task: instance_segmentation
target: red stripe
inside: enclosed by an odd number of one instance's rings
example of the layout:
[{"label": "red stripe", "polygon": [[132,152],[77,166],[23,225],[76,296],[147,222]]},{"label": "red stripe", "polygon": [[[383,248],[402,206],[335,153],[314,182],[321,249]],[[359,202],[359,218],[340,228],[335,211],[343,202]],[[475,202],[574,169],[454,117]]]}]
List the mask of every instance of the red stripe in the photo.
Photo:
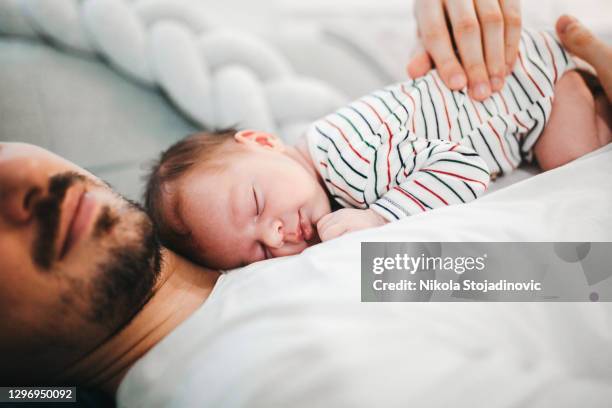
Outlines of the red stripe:
[{"label": "red stripe", "polygon": [[446,201],[440,196],[433,191],[428,188],[420,183],[416,180],[413,180],[414,182],[415,183],[435,196],[440,200],[446,205],[448,205],[448,202]]},{"label": "red stripe", "polygon": [[331,181],[331,180],[328,181],[336,188],[344,193],[350,198],[354,201],[359,204],[364,204],[364,202],[356,199],[345,190]]},{"label": "red stripe", "polygon": [[443,100],[445,113],[447,121],[449,132],[449,140],[452,141],[451,130],[451,124],[447,107],[447,103],[442,91],[439,85],[435,75],[431,75],[437,88]]},{"label": "red stripe", "polygon": [[463,180],[475,182],[481,184],[486,190],[487,186],[485,184],[478,180],[472,179],[467,177],[461,176],[457,174],[444,171],[440,170],[431,169],[425,168],[427,169],[422,169],[419,171],[430,171],[432,172],[444,174],[458,178]]},{"label": "red stripe", "polygon": [[538,90],[542,97],[544,97],[544,94],[541,89],[533,78],[530,74],[525,67],[522,56],[523,55],[519,52],[518,54],[521,65],[528,77]]},{"label": "red stripe", "polygon": [[544,40],[549,53],[553,62],[554,72],[554,79],[553,83],[556,83],[557,81],[557,75],[558,75],[556,63],[551,49],[547,38],[541,31],[540,34]]},{"label": "red stripe", "polygon": [[369,164],[369,160],[365,158],[353,147],[348,139],[342,130],[337,126],[333,123],[327,119],[325,119],[326,122],[338,130],[346,142],[354,153],[362,160],[366,163]]},{"label": "red stripe", "polygon": [[506,114],[509,114],[509,110],[506,102],[502,92],[499,92],[498,96],[499,95],[503,103]]},{"label": "red stripe", "polygon": [[391,178],[390,171],[390,155],[392,147],[392,143],[393,135],[387,123],[381,117],[378,113],[375,108],[365,101],[361,101],[365,104],[372,110],[379,120],[386,128],[389,135],[389,140],[388,142],[389,146],[387,154],[387,172],[388,182],[386,187],[387,191],[390,189]]},{"label": "red stripe", "polygon": [[520,121],[516,114],[516,113],[512,116],[514,116],[514,118],[518,123],[520,125],[528,131],[530,129]]},{"label": "red stripe", "polygon": [[482,119],[471,98],[468,98],[468,99],[472,105],[473,108],[476,113],[480,123],[478,124],[482,124],[483,123]]},{"label": "red stripe", "polygon": [[457,142],[456,144],[452,146],[449,150],[449,151],[453,151],[455,148],[459,146],[459,145]]},{"label": "red stripe", "polygon": [[514,168],[506,153],[500,136],[491,123],[492,122],[487,122],[487,123],[491,129],[495,134],[497,138],[501,148],[503,154],[506,160],[512,169],[513,168]]},{"label": "red stripe", "polygon": [[405,196],[409,198],[414,202],[420,207],[422,211],[426,211],[425,207],[408,193],[399,187],[398,186],[394,186],[394,189],[405,195]]},{"label": "red stripe", "polygon": [[320,166],[321,164],[322,166],[327,168],[328,166],[326,163],[322,162],[320,162]]},{"label": "red stripe", "polygon": [[411,95],[406,91],[403,84],[402,83],[401,88],[402,92],[411,100],[413,108],[412,113],[412,132],[415,133],[415,122],[416,106],[415,102]]}]

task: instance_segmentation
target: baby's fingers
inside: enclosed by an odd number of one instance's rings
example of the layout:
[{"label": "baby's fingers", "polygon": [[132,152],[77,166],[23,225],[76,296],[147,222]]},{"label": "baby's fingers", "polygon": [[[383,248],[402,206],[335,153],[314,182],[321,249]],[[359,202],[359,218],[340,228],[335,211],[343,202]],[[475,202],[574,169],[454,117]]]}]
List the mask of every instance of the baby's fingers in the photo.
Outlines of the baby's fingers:
[{"label": "baby's fingers", "polygon": [[327,228],[332,223],[334,216],[335,218],[335,213],[334,212],[327,214],[318,220],[317,225],[317,230],[319,234],[319,236],[321,236],[321,232]]},{"label": "baby's fingers", "polygon": [[318,233],[321,239],[322,243],[323,242],[336,238],[342,235],[347,232],[347,228],[345,224],[336,223],[331,225]]}]

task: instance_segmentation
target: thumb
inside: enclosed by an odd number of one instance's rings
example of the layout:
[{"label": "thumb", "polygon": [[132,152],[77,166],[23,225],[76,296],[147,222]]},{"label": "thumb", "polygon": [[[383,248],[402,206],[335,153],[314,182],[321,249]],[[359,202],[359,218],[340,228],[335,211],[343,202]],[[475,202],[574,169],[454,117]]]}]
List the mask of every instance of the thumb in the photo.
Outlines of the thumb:
[{"label": "thumb", "polygon": [[592,65],[596,70],[600,67],[610,64],[609,55],[609,51],[607,45],[602,42],[597,38],[583,25],[574,17],[567,15],[563,15],[558,20],[556,26],[558,36],[565,48],[575,55]]},{"label": "thumb", "polygon": [[574,17],[563,15],[557,22],[556,28],[560,39],[565,47],[571,52],[591,65],[597,73],[598,78],[607,96],[609,101],[612,101],[612,48],[608,46],[596,37]]}]

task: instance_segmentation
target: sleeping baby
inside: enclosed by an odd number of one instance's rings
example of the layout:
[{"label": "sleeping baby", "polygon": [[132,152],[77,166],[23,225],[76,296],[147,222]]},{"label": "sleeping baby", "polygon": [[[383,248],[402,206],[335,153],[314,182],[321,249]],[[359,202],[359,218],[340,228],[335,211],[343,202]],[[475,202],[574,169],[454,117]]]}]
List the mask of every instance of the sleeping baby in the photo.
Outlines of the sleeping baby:
[{"label": "sleeping baby", "polygon": [[518,59],[502,90],[481,103],[471,99],[465,90],[453,91],[446,88],[435,70],[421,78],[389,86],[361,98],[312,124],[296,146],[285,145],[276,135],[256,130],[230,130],[197,133],[178,142],[162,153],[159,162],[153,167],[145,196],[146,205],[164,245],[197,262],[212,268],[226,270],[269,258],[301,253],[308,245],[334,238],[349,232],[380,225],[444,206],[469,202],[484,193],[491,178],[510,172],[522,163],[536,160],[543,170],[557,167],[610,142],[610,131],[599,115],[598,92],[593,74],[578,73],[576,63],[553,36],[546,32],[523,30]]}]

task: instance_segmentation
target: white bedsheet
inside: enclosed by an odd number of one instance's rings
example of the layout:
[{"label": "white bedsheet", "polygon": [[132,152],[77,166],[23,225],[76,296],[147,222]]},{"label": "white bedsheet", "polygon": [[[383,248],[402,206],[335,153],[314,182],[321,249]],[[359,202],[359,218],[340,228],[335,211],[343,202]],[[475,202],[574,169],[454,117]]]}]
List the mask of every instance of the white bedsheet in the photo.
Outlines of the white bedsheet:
[{"label": "white bedsheet", "polygon": [[131,369],[118,390],[118,404],[127,407],[450,407],[609,407],[612,400],[612,303],[360,303],[360,241],[536,241],[540,240],[612,241],[612,144],[585,158],[558,169],[529,178],[469,204],[441,209],[376,229],[359,232],[311,248],[297,256],[262,262],[222,275],[206,303]]}]

